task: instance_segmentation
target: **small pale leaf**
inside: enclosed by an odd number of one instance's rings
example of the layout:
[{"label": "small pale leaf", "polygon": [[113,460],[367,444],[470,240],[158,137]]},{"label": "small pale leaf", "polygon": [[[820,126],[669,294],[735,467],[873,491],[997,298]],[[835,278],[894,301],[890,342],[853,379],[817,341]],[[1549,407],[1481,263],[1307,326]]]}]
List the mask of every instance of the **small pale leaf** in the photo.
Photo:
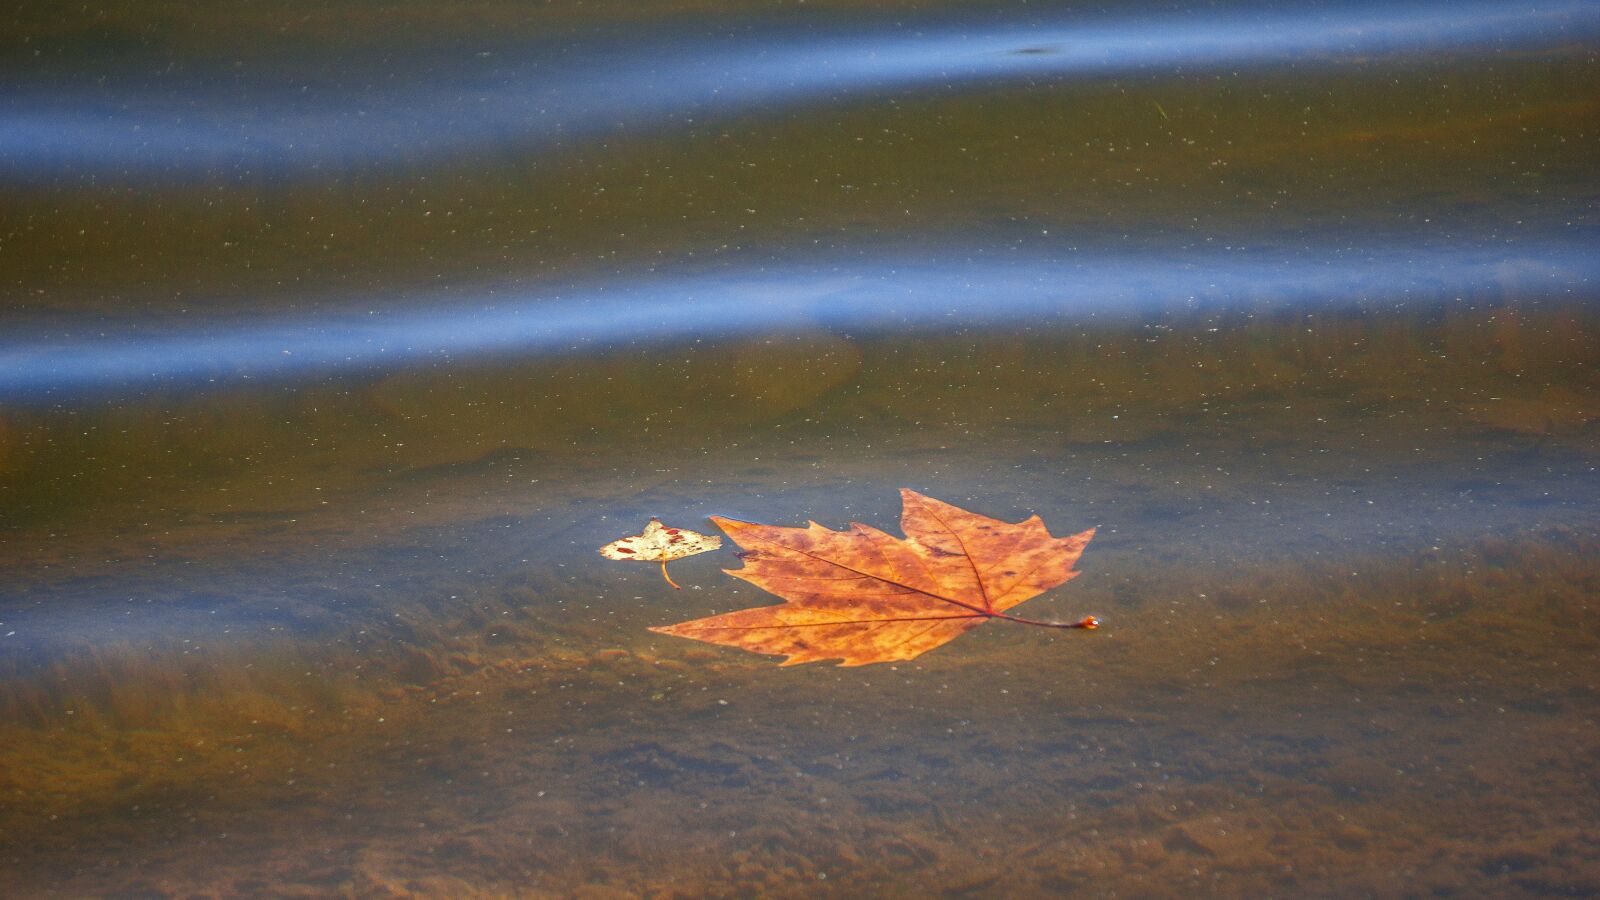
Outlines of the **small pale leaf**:
[{"label": "small pale leaf", "polygon": [[652,518],[640,534],[622,538],[607,544],[599,549],[600,554],[609,559],[660,562],[663,576],[675,588],[679,586],[666,574],[665,564],[670,561],[717,549],[722,545],[722,537],[702,534],[691,530],[664,526],[658,518]]}]

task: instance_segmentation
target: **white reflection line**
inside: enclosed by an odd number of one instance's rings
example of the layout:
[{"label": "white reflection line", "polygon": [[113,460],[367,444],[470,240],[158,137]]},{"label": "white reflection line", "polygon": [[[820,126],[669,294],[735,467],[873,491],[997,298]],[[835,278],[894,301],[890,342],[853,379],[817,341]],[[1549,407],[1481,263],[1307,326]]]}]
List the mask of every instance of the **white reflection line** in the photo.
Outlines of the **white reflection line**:
[{"label": "white reflection line", "polygon": [[247,379],[301,377],[344,370],[387,369],[421,362],[497,354],[537,356],[812,328],[852,331],[940,329],[1034,324],[1056,326],[1214,308],[1279,308],[1333,302],[1386,306],[1453,302],[1461,296],[1500,297],[1509,292],[1552,296],[1592,290],[1600,276],[1600,260],[1580,247],[1553,246],[1506,256],[1503,249],[1440,248],[1318,255],[1111,256],[1068,260],[1044,257],[976,258],[953,262],[925,258],[875,259],[763,268],[757,273],[659,274],[549,291],[486,290],[475,303],[454,299],[361,315],[343,310],[302,317],[241,318],[202,327],[157,329],[147,324],[85,337],[40,331],[0,336],[0,400],[35,402],[78,390],[117,393]]},{"label": "white reflection line", "polygon": [[92,90],[38,86],[0,91],[0,180],[51,171],[167,176],[246,175],[325,165],[414,161],[483,148],[536,150],[553,142],[590,139],[630,128],[671,126],[710,116],[917,87],[1091,76],[1126,71],[1186,72],[1193,69],[1366,60],[1385,55],[1559,47],[1593,40],[1600,32],[1600,4],[1571,1],[1522,5],[1500,3],[1399,5],[1307,11],[1226,11],[1121,21],[1079,20],[1020,25],[988,22],[918,31],[865,32],[819,38],[783,32],[692,42],[666,40],[636,47],[601,44],[555,53],[478,70],[465,65],[406,88],[356,95],[328,86],[305,92],[288,83],[192,82],[175,88],[170,76],[138,87],[128,79]]}]

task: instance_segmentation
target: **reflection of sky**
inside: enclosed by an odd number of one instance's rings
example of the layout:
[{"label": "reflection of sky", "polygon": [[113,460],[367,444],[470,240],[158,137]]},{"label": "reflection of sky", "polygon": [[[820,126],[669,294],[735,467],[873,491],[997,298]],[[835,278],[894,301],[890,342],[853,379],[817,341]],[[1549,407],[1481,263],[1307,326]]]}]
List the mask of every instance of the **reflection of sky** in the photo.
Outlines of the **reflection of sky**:
[{"label": "reflection of sky", "polygon": [[1600,31],[1600,4],[1567,1],[1529,5],[1445,4],[1299,12],[1173,13],[1164,18],[947,27],[802,38],[790,33],[658,42],[638,47],[561,47],[559,52],[521,61],[477,60],[405,87],[353,89],[321,85],[218,80],[209,84],[112,78],[105,87],[61,89],[37,85],[0,94],[0,179],[42,172],[233,174],[416,159],[506,145],[534,145],[787,103],[848,97],[866,92],[993,81],[1017,81],[1148,70],[1171,74],[1176,70],[1364,59],[1381,55],[1556,46],[1591,39]]},{"label": "reflection of sky", "polygon": [[484,289],[478,298],[386,309],[381,303],[301,318],[254,318],[184,329],[146,325],[121,331],[13,334],[0,338],[0,401],[39,401],[59,392],[109,392],[354,369],[381,368],[480,354],[539,354],[815,327],[846,329],[932,329],[997,325],[1109,322],[1134,316],[1256,304],[1275,306],[1344,301],[1391,306],[1521,293],[1593,293],[1600,267],[1587,241],[1507,247],[1503,244],[1281,252],[1221,251],[1139,255],[881,255],[747,268],[710,274],[652,273],[583,285]]}]

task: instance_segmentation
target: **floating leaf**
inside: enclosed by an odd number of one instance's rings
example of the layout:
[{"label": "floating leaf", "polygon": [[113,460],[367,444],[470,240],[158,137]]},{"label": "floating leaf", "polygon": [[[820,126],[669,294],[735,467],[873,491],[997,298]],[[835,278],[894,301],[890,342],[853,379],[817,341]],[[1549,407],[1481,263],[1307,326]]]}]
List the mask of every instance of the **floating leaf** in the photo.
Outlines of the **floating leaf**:
[{"label": "floating leaf", "polygon": [[787,657],[783,666],[837,658],[846,666],[912,659],[992,619],[1056,628],[1096,628],[1099,622],[1093,616],[1074,623],[1043,622],[1010,615],[1005,611],[1078,575],[1073,566],[1094,533],[1094,528],[1066,538],[1052,538],[1037,515],[1015,525],[978,515],[909,490],[902,490],[904,540],[856,522],[840,533],[811,522],[806,529],[770,526],[713,516],[711,520],[743,549],[744,568],[727,572],[788,600],[782,604],[748,609],[653,629],[657,632]]},{"label": "floating leaf", "polygon": [[662,576],[675,590],[680,588],[671,578],[666,569],[667,562],[719,548],[722,544],[722,538],[679,528],[664,526],[658,518],[652,518],[640,534],[622,538],[601,547],[599,552],[607,558],[617,560],[660,561]]}]

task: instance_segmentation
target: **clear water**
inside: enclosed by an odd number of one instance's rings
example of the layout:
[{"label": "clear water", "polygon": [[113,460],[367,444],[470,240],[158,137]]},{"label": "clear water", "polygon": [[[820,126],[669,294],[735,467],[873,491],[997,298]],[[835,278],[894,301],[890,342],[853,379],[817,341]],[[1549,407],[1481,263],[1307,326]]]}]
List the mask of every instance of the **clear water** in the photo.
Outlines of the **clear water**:
[{"label": "clear water", "polygon": [[[1362,5],[1101,8],[814,4],[779,14],[725,3],[527,9],[491,1],[447,14],[428,5],[111,6],[89,13],[17,13],[0,118],[0,892],[7,896],[474,896],[1591,895],[1600,892],[1595,785],[1600,524],[1594,58],[1600,11],[1580,2],[1531,8]],[[649,567],[606,562],[594,549],[656,517],[697,529],[711,513],[777,524],[896,525],[900,486],[1010,521],[1038,513],[1057,535],[1099,526],[1075,580],[1021,608],[1041,618],[1101,617],[1092,634],[990,624],[912,662],[862,668],[798,666],[648,632],[646,628],[772,600],[718,570],[740,564],[728,550],[675,562],[676,593]]]}]

